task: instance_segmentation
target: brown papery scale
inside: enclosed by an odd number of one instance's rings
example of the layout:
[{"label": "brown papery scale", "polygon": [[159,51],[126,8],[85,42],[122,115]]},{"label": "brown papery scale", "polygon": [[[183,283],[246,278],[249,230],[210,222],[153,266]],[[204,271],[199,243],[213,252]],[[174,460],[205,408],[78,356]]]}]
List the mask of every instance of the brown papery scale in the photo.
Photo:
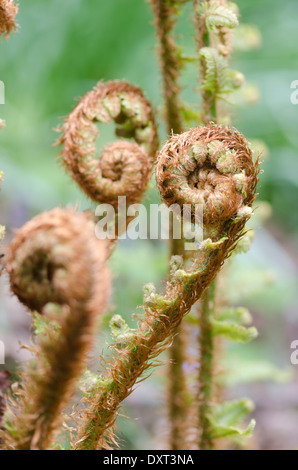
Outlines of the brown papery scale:
[{"label": "brown papery scale", "polygon": [[98,316],[104,310],[109,290],[109,278],[105,265],[107,253],[105,241],[95,239],[94,224],[83,214],[79,214],[72,210],[56,209],[36,217],[17,232],[16,236],[8,250],[7,270],[9,274],[12,290],[29,309],[37,311],[34,315],[39,331],[31,348],[34,357],[25,367],[21,375],[20,387],[14,388],[14,395],[8,403],[4,419],[5,432],[1,436],[4,449],[29,450],[47,449],[62,419],[61,412],[74,390],[75,382],[82,372],[87,356],[91,349]]},{"label": "brown papery scale", "polygon": [[164,146],[159,155],[156,171],[157,184],[163,199],[167,205],[178,204],[182,209],[184,205],[191,210],[191,219],[193,223],[199,222],[196,217],[195,209],[196,205],[203,205],[204,238],[209,237],[214,241],[220,236],[224,236],[229,228],[230,222],[238,216],[245,216],[244,212],[249,211],[255,196],[255,191],[257,182],[258,166],[253,160],[252,151],[246,139],[236,130],[230,127],[226,128],[211,124],[205,127],[197,127],[180,135],[174,136]]},{"label": "brown papery scale", "polygon": [[5,35],[3,36],[8,37],[10,33],[14,31],[15,30],[17,26],[15,22],[15,18],[18,11],[18,7],[16,3],[15,3],[10,0],[0,0],[0,35]]},{"label": "brown papery scale", "polygon": [[[88,196],[97,203],[108,203],[117,208],[119,196],[126,196],[128,205],[140,202],[148,183],[158,147],[158,139],[155,121],[149,102],[144,96],[140,89],[128,83],[119,81],[100,83],[90,92],[86,94],[65,121],[62,130],[63,134],[59,142],[63,146],[62,155],[63,161],[72,176]],[[107,124],[114,121],[116,125],[116,135],[125,139],[113,143],[105,148],[99,158],[96,157],[96,150],[95,143],[99,133],[97,123]]]}]

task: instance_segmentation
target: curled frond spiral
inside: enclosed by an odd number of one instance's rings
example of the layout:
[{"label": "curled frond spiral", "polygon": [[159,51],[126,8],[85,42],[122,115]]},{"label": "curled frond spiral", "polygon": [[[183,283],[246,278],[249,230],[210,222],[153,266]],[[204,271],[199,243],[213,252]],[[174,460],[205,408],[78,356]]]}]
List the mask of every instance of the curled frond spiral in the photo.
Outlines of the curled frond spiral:
[{"label": "curled frond spiral", "polygon": [[38,312],[34,314],[37,333],[32,349],[34,357],[25,367],[20,385],[14,392],[16,399],[10,398],[4,420],[5,429],[2,436],[5,448],[18,450],[45,449],[49,446],[54,433],[60,423],[62,410],[73,391],[75,380],[81,373],[85,361],[90,350],[97,317],[104,309],[109,289],[109,277],[105,267],[106,253],[106,243],[95,238],[94,225],[84,214],[79,214],[72,210],[56,209],[35,218],[19,230],[8,251],[7,270],[9,274],[12,290],[25,305]]},{"label": "curled frond spiral", "polygon": [[[85,95],[66,120],[62,129],[63,133],[59,143],[63,145],[62,158],[71,175],[90,198],[99,203],[108,203],[117,208],[118,196],[127,196],[127,205],[140,202],[150,177],[158,145],[157,129],[149,101],[144,96],[140,89],[128,83],[119,81],[100,83],[90,92]],[[127,138],[132,138],[136,142],[131,142],[123,139],[112,144],[105,148],[99,159],[96,158],[96,151],[95,144],[98,134],[96,123],[109,124],[113,120],[116,124],[116,136]]]},{"label": "curled frond spiral", "polygon": [[17,4],[10,0],[0,0],[0,35],[5,35],[3,36],[8,37],[11,32],[15,30],[17,26],[15,22],[15,18],[18,11],[18,7]]},{"label": "curled frond spiral", "polygon": [[247,141],[239,132],[232,128],[225,128],[211,124],[205,127],[198,127],[180,135],[172,137],[163,148],[160,153],[156,171],[158,187],[164,200],[167,205],[178,204],[182,207],[190,204],[192,221],[196,223],[195,210],[195,205],[203,205],[203,218],[204,226],[208,232],[208,236],[215,239],[219,237],[228,222],[236,218],[245,206],[248,211],[254,199],[257,181],[258,167],[253,161],[252,152]]}]

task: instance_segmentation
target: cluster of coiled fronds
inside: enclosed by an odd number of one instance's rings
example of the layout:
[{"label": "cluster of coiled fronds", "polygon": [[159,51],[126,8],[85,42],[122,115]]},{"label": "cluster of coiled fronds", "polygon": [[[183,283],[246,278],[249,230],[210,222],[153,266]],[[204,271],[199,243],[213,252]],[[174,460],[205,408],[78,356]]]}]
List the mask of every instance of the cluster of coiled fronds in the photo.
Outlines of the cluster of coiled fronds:
[{"label": "cluster of coiled fronds", "polygon": [[[214,98],[226,91],[220,78],[226,79],[225,61],[229,53],[228,31],[236,25],[238,17],[223,6],[194,3],[205,35],[212,30],[216,37],[215,47],[201,47],[200,58],[202,69],[203,106],[207,125],[199,126],[185,132],[181,109],[179,74],[181,64],[179,53],[172,34],[180,1],[151,0],[155,17],[163,75],[168,133],[172,135],[160,151],[155,118],[150,104],[140,89],[128,83],[119,81],[100,83],[84,96],[65,120],[59,142],[62,146],[61,159],[70,175],[90,199],[100,204],[110,204],[118,213],[120,196],[126,196],[128,205],[141,202],[156,162],[156,182],[162,199],[168,205],[189,206],[192,224],[198,224],[195,207],[202,206],[204,229],[202,242],[187,260],[182,254],[171,258],[168,275],[163,292],[158,293],[152,283],[144,287],[143,313],[136,329],[132,330],[118,314],[113,317],[110,324],[114,341],[108,358],[103,361],[103,372],[94,381],[80,404],[80,414],[76,417],[70,447],[76,450],[90,450],[110,448],[115,442],[114,427],[122,402],[132,391],[157,356],[171,344],[179,326],[194,304],[202,298],[243,235],[245,224],[251,215],[258,179],[258,160],[254,160],[249,144],[237,130],[209,122],[216,104]],[[36,335],[31,348],[33,356],[20,375],[20,381],[8,398],[0,436],[2,448],[20,450],[52,448],[63,421],[63,412],[83,371],[93,343],[97,317],[104,311],[109,293],[109,276],[105,265],[110,253],[107,243],[96,239],[94,220],[73,210],[56,209],[36,217],[19,231],[8,249],[6,265],[12,290],[33,314]],[[214,333],[239,337],[253,337],[253,331],[217,318],[209,318],[205,331],[207,340]],[[212,436],[228,433],[227,428],[218,424],[228,405],[211,410],[207,399],[201,408],[202,417],[207,418]],[[115,123],[118,140],[107,146],[100,155],[96,156],[97,125]],[[211,343],[207,341],[205,350],[208,357]]]},{"label": "cluster of coiled fronds", "polygon": [[[121,337],[121,347],[116,343],[108,365],[106,375],[92,391],[92,397],[88,397],[86,409],[73,447],[77,449],[99,449],[111,446],[111,427],[115,421],[119,407],[156,356],[161,353],[169,343],[177,327],[195,302],[199,300],[205,290],[213,280],[220,269],[224,261],[230,254],[242,233],[245,223],[251,215],[251,205],[254,199],[257,181],[258,164],[253,162],[252,154],[245,139],[237,131],[212,126],[205,128],[198,128],[171,139],[159,153],[157,167],[157,183],[167,204],[175,202],[180,203],[180,196],[175,196],[177,187],[168,168],[175,166],[172,148],[181,148],[181,164],[176,160],[176,167],[181,169],[188,149],[196,145],[202,149],[209,144],[217,145],[222,139],[226,147],[224,152],[235,151],[233,157],[237,170],[233,172],[227,163],[221,167],[224,175],[225,171],[227,180],[239,171],[247,172],[247,195],[237,198],[241,191],[235,184],[234,206],[229,216],[219,210],[214,210],[213,206],[205,206],[207,220],[216,227],[222,221],[225,227],[213,234],[213,239],[205,238],[190,268],[186,270],[182,258],[173,257],[165,292],[159,295],[152,284],[145,287],[144,293],[143,320],[136,331],[125,330]],[[197,162],[196,170],[198,178],[211,168],[206,154],[205,162]],[[221,207],[228,204],[224,193],[218,193],[215,186],[209,190],[209,197],[216,193],[218,203]],[[196,193],[201,191],[196,189],[192,200],[185,198],[187,202],[197,203]],[[170,203],[167,196],[171,193]]]}]

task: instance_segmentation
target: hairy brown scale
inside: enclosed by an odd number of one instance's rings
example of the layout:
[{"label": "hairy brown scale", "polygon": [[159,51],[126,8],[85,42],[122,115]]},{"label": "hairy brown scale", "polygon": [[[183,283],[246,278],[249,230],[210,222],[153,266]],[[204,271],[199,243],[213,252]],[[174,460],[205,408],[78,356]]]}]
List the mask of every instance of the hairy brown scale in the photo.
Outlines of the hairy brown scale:
[{"label": "hairy brown scale", "polygon": [[180,135],[174,136],[164,146],[159,155],[156,171],[157,183],[163,199],[168,206],[175,204],[191,206],[192,219],[195,223],[195,204],[203,205],[203,222],[207,226],[221,227],[236,216],[241,207],[251,205],[254,197],[257,180],[257,171],[252,158],[252,152],[247,141],[239,132],[232,128],[225,128],[211,124],[205,127],[198,127]]},{"label": "hairy brown scale", "polygon": [[[128,204],[139,203],[150,178],[158,147],[157,129],[149,101],[144,96],[140,89],[128,83],[119,81],[105,83],[100,83],[90,92],[85,95],[66,120],[62,129],[63,134],[58,144],[63,144],[62,158],[71,175],[90,198],[99,203],[108,203],[117,208],[118,196],[126,196]],[[116,123],[116,134],[120,137],[134,140],[134,142],[122,139],[106,147],[100,157],[96,158],[96,150],[95,143],[99,133],[97,123],[107,124],[113,121]]]},{"label": "hairy brown scale", "polygon": [[17,26],[15,22],[15,18],[18,11],[18,7],[17,4],[9,0],[0,0],[0,35],[3,35],[2,34],[6,37],[8,37],[11,32],[15,30]]}]

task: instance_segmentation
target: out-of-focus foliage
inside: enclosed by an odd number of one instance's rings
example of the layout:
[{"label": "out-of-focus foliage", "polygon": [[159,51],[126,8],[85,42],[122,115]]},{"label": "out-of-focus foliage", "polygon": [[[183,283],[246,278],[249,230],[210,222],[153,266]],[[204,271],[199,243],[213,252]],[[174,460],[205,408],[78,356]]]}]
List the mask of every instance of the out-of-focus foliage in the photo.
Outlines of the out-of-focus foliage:
[{"label": "out-of-focus foliage", "polygon": [[[82,208],[90,207],[90,203],[60,167],[57,160],[59,149],[53,145],[59,136],[54,130],[80,97],[100,80],[125,79],[143,88],[155,107],[162,113],[161,80],[156,55],[156,44],[150,9],[145,0],[55,0],[47,1],[27,0],[21,3],[18,18],[20,30],[7,41],[1,40],[0,80],[5,83],[6,104],[0,106],[0,117],[6,120],[6,128],[1,130],[0,145],[0,167],[4,172],[0,204],[1,222],[6,225],[9,238],[11,229],[21,225],[35,214],[59,205],[77,204]],[[232,107],[232,124],[249,138],[264,141],[269,148],[270,156],[263,164],[263,173],[259,187],[260,199],[271,203],[273,211],[271,223],[282,235],[282,244],[265,229],[258,230],[251,251],[247,254],[235,257],[229,269],[230,275],[226,293],[232,304],[248,306],[257,317],[260,339],[245,347],[233,346],[232,355],[248,360],[246,377],[259,376],[250,363],[257,357],[263,359],[263,375],[284,377],[283,372],[270,368],[272,360],[283,369],[289,364],[289,339],[284,329],[285,321],[298,333],[298,324],[293,315],[293,306],[296,302],[297,278],[298,212],[296,206],[298,199],[298,144],[297,121],[298,106],[291,103],[291,82],[298,79],[297,62],[298,31],[297,27],[298,5],[296,0],[281,2],[277,0],[238,0],[242,23],[256,25],[262,33],[262,48],[256,49],[261,40],[250,28],[245,31],[251,39],[252,50],[246,51],[246,45],[238,38],[239,51],[234,54],[232,67],[245,75],[247,83],[245,97],[253,106],[244,105]],[[167,252],[164,242],[142,242],[122,242],[111,261],[115,286],[112,310],[106,320],[107,326],[112,313],[120,313],[133,328],[130,315],[142,301],[142,285],[148,282],[157,282],[165,276]],[[184,56],[195,57],[195,43],[189,23],[192,2],[187,2],[177,29],[178,41],[184,48]],[[187,102],[199,104],[195,63],[187,61],[182,81],[187,87],[183,92],[183,99]],[[125,421],[128,447],[150,448],[153,431],[150,427],[143,434],[143,442],[135,430],[137,423]],[[112,139],[113,128],[108,126],[102,130],[99,145],[103,145]],[[158,193],[152,187],[145,202],[159,202]],[[150,396],[153,401],[161,379],[157,373],[158,386],[154,387]],[[136,393],[136,406],[144,407],[141,395]],[[293,245],[293,257],[287,246],[289,239]],[[164,132],[160,136],[163,142],[166,136]]]}]

